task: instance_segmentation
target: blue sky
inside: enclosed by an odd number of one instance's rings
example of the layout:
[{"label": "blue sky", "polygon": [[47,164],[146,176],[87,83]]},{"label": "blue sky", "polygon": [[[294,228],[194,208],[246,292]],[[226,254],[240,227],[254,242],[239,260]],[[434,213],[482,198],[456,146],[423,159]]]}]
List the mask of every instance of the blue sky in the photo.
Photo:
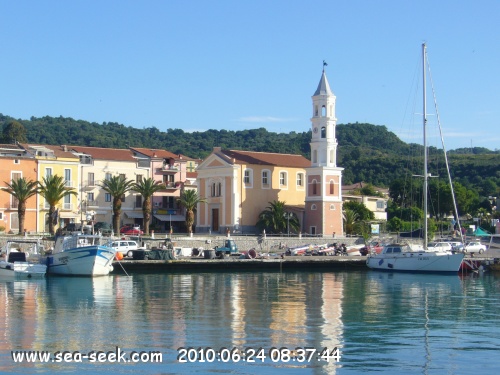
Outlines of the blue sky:
[{"label": "blue sky", "polygon": [[239,130],[264,127],[273,132],[307,131],[310,127],[311,97],[320,79],[323,59],[327,61],[327,76],[337,99],[337,123],[364,122],[385,126],[406,141],[421,142],[407,123],[419,123],[422,110],[415,83],[419,84],[421,43],[427,43],[432,76],[447,149],[475,146],[500,149],[499,119],[500,115],[500,1],[401,0],[223,1],[127,1],[121,0],[85,1],[48,1],[0,0],[0,49],[0,113],[23,119],[46,116],[61,116],[97,122],[116,122],[139,128],[155,126],[161,130],[180,128],[186,131],[216,129]]}]

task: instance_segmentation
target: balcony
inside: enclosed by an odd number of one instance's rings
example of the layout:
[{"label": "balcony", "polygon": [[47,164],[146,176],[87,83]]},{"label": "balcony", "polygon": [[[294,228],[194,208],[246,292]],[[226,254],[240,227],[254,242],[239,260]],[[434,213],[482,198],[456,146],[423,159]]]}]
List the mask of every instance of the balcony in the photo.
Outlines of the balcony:
[{"label": "balcony", "polygon": [[176,172],[180,170],[180,165],[178,164],[166,164],[162,166],[161,170],[164,171],[169,171]]},{"label": "balcony", "polygon": [[86,203],[87,207],[98,207],[99,205],[98,201],[96,200],[87,200]]},{"label": "balcony", "polygon": [[99,187],[99,181],[95,180],[84,180],[82,184],[82,190],[91,190],[95,188]]},{"label": "balcony", "polygon": [[181,187],[181,183],[179,182],[164,182],[167,191],[168,190],[175,190],[180,188]]}]

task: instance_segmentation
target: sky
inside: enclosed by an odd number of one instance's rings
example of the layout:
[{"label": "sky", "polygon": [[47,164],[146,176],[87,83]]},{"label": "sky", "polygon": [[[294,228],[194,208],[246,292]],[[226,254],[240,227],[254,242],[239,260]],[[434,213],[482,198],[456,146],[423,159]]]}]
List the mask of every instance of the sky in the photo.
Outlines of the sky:
[{"label": "sky", "polygon": [[440,120],[446,148],[477,147],[500,149],[500,0],[254,0],[206,1],[154,0],[52,1],[0,0],[0,113],[20,119],[48,116],[60,116],[100,123],[116,122],[137,128],[182,129],[187,132],[213,129],[240,130],[262,128],[278,133],[301,132],[311,129],[312,97],[320,79],[324,60],[330,86],[336,97],[337,124],[362,122],[385,126],[406,142],[422,143],[419,126],[422,117],[421,79],[421,44],[426,43],[439,116],[433,114],[434,104],[428,106],[429,118]]}]

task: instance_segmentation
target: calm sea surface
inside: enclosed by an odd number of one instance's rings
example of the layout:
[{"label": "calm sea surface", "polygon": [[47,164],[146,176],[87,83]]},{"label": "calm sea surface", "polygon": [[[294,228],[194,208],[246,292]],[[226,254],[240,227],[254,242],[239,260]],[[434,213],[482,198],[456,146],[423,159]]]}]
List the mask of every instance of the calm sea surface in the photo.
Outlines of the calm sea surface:
[{"label": "calm sea surface", "polygon": [[[142,274],[89,278],[50,277],[41,281],[0,281],[0,373],[60,373],[174,374],[183,373],[252,374],[354,374],[375,372],[382,374],[497,374],[500,367],[500,275],[494,273],[470,276],[440,276],[379,273],[375,271],[357,272],[217,273],[177,274]],[[15,363],[10,351],[44,351],[51,355],[48,363]],[[120,362],[98,362],[98,355],[108,351],[122,356]],[[122,362],[134,352],[146,363]],[[329,361],[319,358],[324,347],[332,357]],[[154,352],[161,352],[161,362],[147,361],[154,356]],[[339,349],[339,362],[333,358],[335,348]],[[178,362],[179,353],[188,363]],[[242,359],[242,354],[252,354],[256,355]],[[185,352],[177,348],[195,348]]]}]

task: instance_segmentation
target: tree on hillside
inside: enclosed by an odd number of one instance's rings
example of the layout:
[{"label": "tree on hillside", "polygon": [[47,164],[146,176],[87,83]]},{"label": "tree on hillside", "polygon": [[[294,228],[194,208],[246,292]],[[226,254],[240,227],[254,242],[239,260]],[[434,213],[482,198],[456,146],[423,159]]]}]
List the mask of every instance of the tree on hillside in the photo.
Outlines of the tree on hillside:
[{"label": "tree on hillside", "polygon": [[374,213],[367,208],[365,204],[361,202],[350,201],[348,202],[343,203],[343,207],[344,209],[348,209],[356,213],[358,220],[363,221],[367,221],[372,220],[375,218]]},{"label": "tree on hillside", "polygon": [[277,234],[279,233],[298,232],[300,229],[300,224],[298,218],[294,212],[287,211],[285,201],[276,201],[269,202],[269,206],[263,211],[259,215],[257,226],[261,232],[265,229],[267,233]]},{"label": "tree on hillside", "polygon": [[57,175],[52,175],[50,176],[43,177],[43,181],[40,185],[39,192],[49,206],[49,231],[51,235],[54,235],[54,227],[57,223],[58,217],[58,213],[56,210],[56,206],[62,198],[68,195],[78,196],[74,188],[66,186],[65,180],[61,176]]},{"label": "tree on hillside", "polygon": [[186,225],[188,233],[192,234],[192,227],[194,223],[194,215],[196,208],[199,203],[206,203],[206,199],[199,196],[196,190],[184,190],[178,200],[179,205],[185,208],[186,212]]},{"label": "tree on hillside", "polygon": [[24,126],[17,121],[11,120],[4,125],[2,132],[2,143],[14,144],[17,142],[23,143],[27,142],[26,134],[26,130]]},{"label": "tree on hillside", "polygon": [[38,189],[39,183],[36,181],[28,180],[23,177],[12,181],[10,184],[6,182],[5,183],[7,187],[2,189],[14,197],[17,202],[17,206],[19,225],[19,234],[24,233],[24,228],[26,205],[28,199],[38,193]]},{"label": "tree on hillside", "polygon": [[153,194],[163,189],[165,189],[165,185],[159,181],[156,181],[151,178],[147,178],[140,181],[132,185],[131,190],[135,191],[140,194],[143,198],[142,206],[144,227],[144,233],[149,235],[149,226],[151,218],[152,204],[152,198]]},{"label": "tree on hillside", "polygon": [[107,179],[103,180],[100,186],[103,190],[110,194],[113,198],[113,202],[112,206],[113,212],[113,231],[118,234],[120,229],[120,220],[121,214],[122,198],[127,192],[131,190],[134,183],[135,182],[131,180],[127,180],[120,176],[112,176],[109,180]]}]

